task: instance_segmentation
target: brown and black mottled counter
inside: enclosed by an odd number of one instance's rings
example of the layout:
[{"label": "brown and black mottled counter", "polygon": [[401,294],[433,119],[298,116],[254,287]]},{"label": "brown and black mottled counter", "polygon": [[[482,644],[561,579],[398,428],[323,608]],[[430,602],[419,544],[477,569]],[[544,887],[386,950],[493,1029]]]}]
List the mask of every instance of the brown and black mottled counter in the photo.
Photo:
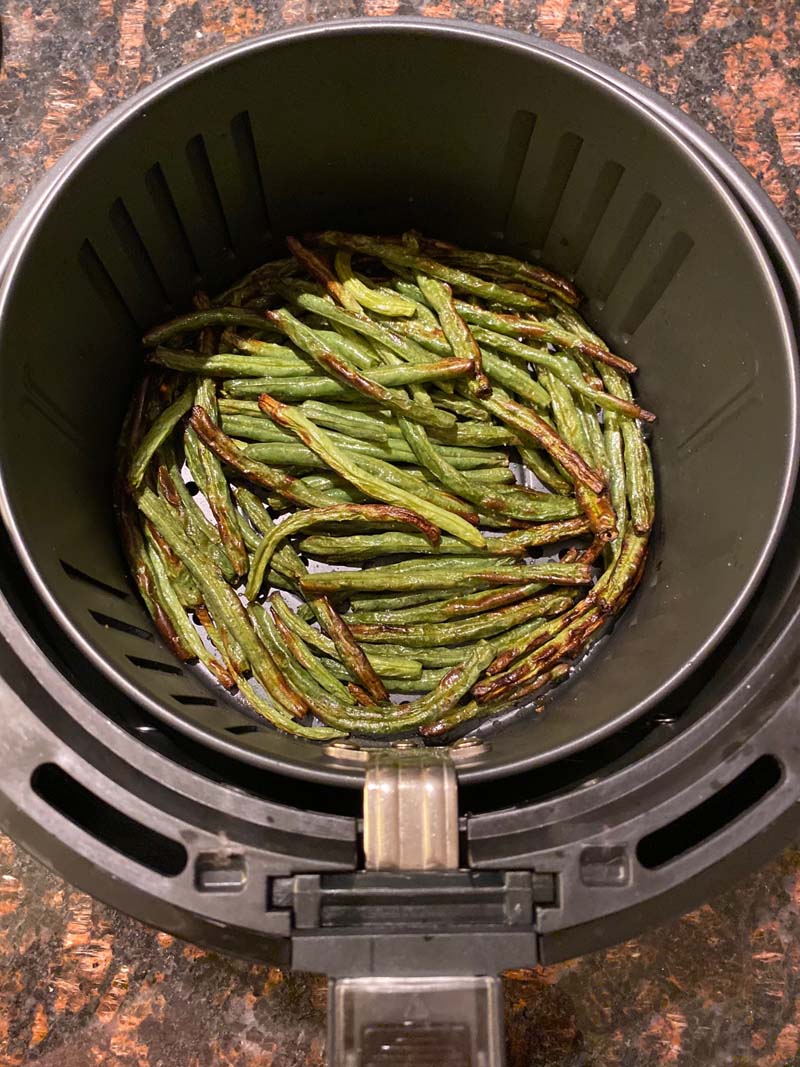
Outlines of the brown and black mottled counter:
[{"label": "brown and black mottled counter", "polygon": [[[796,231],[800,231],[800,5],[794,0],[583,0],[92,0],[7,0],[2,11],[3,53],[0,80],[0,227],[10,219],[31,185],[87,127],[122,99],[164,73],[229,43],[272,29],[332,17],[405,14],[463,18],[538,34],[602,59],[664,93],[718,136],[762,183]],[[310,1067],[324,1063],[325,980],[214,956],[145,927],[73,889],[0,837],[0,1067],[35,1063],[45,1067]],[[512,973],[506,980],[510,1067],[800,1067],[800,852],[789,849],[772,865],[697,911],[619,947],[555,967]]]}]

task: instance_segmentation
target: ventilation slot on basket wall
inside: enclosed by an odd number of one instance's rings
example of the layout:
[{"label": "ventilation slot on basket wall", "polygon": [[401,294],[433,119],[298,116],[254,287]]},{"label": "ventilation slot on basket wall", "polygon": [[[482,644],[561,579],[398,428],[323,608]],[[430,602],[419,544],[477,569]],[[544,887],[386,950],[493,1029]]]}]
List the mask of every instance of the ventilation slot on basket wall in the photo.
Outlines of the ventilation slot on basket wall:
[{"label": "ventilation slot on basket wall", "polygon": [[183,676],[183,670],[176,665],[129,654],[127,658],[133,665],[146,670],[168,674]]},{"label": "ventilation slot on basket wall", "polygon": [[122,250],[129,260],[140,284],[149,294],[149,302],[156,306],[161,306],[165,313],[170,305],[169,297],[140,234],[122,200],[118,198],[112,205],[109,212],[109,218]]},{"label": "ventilation slot on basket wall", "polygon": [[674,235],[644,284],[631,303],[621,323],[622,333],[632,336],[663,295],[689,254],[693,246],[693,241],[687,234],[680,232]]},{"label": "ventilation slot on basket wall", "polygon": [[32,773],[31,784],[35,793],[61,815],[104,844],[132,860],[164,876],[175,877],[185,869],[188,859],[187,852],[181,844],[146,826],[115,808],[55,764],[42,764]]},{"label": "ventilation slot on basket wall", "polygon": [[564,272],[574,275],[579,269],[626,169],[620,164],[612,160],[607,160],[600,169],[597,179],[587,200],[572,238],[568,256],[562,259],[561,267]]},{"label": "ventilation slot on basket wall", "polygon": [[509,218],[536,121],[536,115],[527,111],[519,111],[512,117],[504,158],[497,182],[498,221],[501,235],[505,234]]},{"label": "ventilation slot on basket wall", "polygon": [[145,640],[152,641],[154,636],[151,632],[133,624],[106,614],[102,612],[90,609],[90,614],[99,625]]},{"label": "ventilation slot on basket wall", "polygon": [[649,193],[642,196],[608,259],[604,268],[598,272],[593,296],[602,301],[607,300],[661,207],[661,200]]},{"label": "ventilation slot on basket wall", "polygon": [[113,586],[83,571],[62,559],[59,561],[65,573],[72,579],[86,584],[123,600],[128,599],[128,593]]},{"label": "ventilation slot on basket wall", "polygon": [[263,218],[263,232],[266,237],[270,230],[270,223],[265,188],[259,162],[249,113],[244,111],[234,116],[230,124],[231,135],[239,167],[246,202],[251,205],[258,204],[259,213]]},{"label": "ventilation slot on basket wall", "polygon": [[537,231],[533,234],[531,242],[535,254],[540,254],[546,241],[571,174],[584,140],[574,133],[566,132],[561,137],[540,200],[540,208]]},{"label": "ventilation slot on basket wall", "polygon": [[[145,175],[144,184],[155,212],[160,230],[159,240],[164,251],[163,256],[158,257],[159,264],[163,262],[162,271],[171,263],[170,268],[175,278],[180,278],[184,275],[190,276],[189,290],[198,288],[201,281],[201,273],[172,194],[161,166],[157,163],[148,169]],[[188,291],[182,283],[177,290],[178,293]]]},{"label": "ventilation slot on basket wall", "polygon": [[641,839],[637,847],[637,857],[640,864],[647,869],[659,868],[696,847],[732,823],[766,796],[780,782],[782,775],[781,765],[775,757],[766,755],[757,759],[728,784],[697,806],[666,825]]},{"label": "ventilation slot on basket wall", "polygon": [[209,229],[216,234],[217,243],[227,254],[232,255],[232,241],[222,204],[202,134],[197,134],[188,141],[186,147],[186,158],[196,186],[197,191],[204,210],[204,215]]},{"label": "ventilation slot on basket wall", "polygon": [[115,323],[119,322],[121,313],[127,321],[134,335],[138,338],[142,331],[144,324],[140,324],[113,279],[91,242],[87,239],[82,244],[78,253],[78,263],[89,283]]},{"label": "ventilation slot on basket wall", "polygon": [[172,698],[183,706],[200,706],[213,707],[217,706],[217,700],[212,697],[207,697],[191,694],[171,694]]}]

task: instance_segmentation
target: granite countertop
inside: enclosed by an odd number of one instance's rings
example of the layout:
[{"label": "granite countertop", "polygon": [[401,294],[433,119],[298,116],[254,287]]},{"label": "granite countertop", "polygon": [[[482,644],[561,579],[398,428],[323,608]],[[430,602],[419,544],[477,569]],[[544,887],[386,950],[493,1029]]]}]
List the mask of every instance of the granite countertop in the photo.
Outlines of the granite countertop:
[{"label": "granite countertop", "polygon": [[[8,221],[33,183],[87,127],[118,102],[155,78],[226,44],[276,28],[333,17],[404,14],[462,18],[537,34],[604,60],[671,98],[733,150],[779,206],[796,233],[800,232],[800,6],[789,0],[760,0],[752,5],[724,0],[340,0],[6,0],[0,21],[3,35],[0,110],[0,227]],[[308,1067],[324,1063],[325,980],[216,956],[145,927],[67,885],[0,835],[0,1067],[32,1063],[50,1067]],[[796,1067],[800,1062],[800,851],[789,849],[771,865],[689,915],[613,949],[554,967],[511,973],[505,981],[510,1067]]]}]

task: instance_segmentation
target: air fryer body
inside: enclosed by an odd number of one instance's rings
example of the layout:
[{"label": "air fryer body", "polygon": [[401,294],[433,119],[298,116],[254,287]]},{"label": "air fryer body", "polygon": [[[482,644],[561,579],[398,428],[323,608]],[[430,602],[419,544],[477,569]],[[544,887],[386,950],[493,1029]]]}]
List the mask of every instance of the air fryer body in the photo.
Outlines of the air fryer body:
[{"label": "air fryer body", "polygon": [[[771,848],[795,816],[798,756],[788,739],[796,709],[796,655],[795,356],[790,306],[796,301],[796,263],[778,255],[782,231],[745,182],[734,193],[682,136],[693,129],[682,117],[656,116],[627,80],[537,41],[455,25],[389,20],[309,28],[246,44],[180,73],[110,116],[35,192],[0,252],[0,472],[7,539],[0,576],[0,661],[7,729],[1,739],[3,821],[14,836],[77,884],[154,924],[225,950],[332,974],[486,973],[570,955],[628,935],[654,916],[682,907]],[[441,874],[378,875],[361,870],[360,764],[262,727],[194,670],[183,668],[159,644],[126,579],[109,508],[114,439],[139,360],[142,331],[188,304],[196,286],[217,290],[260,261],[281,254],[285,235],[324,226],[391,232],[410,226],[468,244],[533,256],[576,277],[597,331],[640,365],[639,395],[662,415],[653,438],[661,517],[643,586],[617,625],[537,718],[519,708],[480,730],[485,749],[459,767],[461,868]]]}]

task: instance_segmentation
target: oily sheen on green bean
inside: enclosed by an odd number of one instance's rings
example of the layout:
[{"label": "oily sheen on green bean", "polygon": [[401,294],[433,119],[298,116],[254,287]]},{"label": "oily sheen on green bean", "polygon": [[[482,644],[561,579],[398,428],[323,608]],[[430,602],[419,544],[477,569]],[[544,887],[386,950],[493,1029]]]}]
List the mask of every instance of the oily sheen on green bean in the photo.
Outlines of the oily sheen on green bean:
[{"label": "oily sheen on green bean", "polygon": [[467,249],[414,231],[391,238],[331,230],[286,238],[290,256],[260,265],[215,297],[198,290],[189,309],[145,334],[142,373],[120,431],[113,503],[131,579],[168,650],[263,727],[321,745],[345,737],[387,739],[419,734],[427,744],[447,743],[487,717],[532,702],[569,677],[576,660],[625,607],[641,578],[657,508],[648,439],[655,416],[633,394],[634,362],[615,354],[580,315],[581,295],[570,280],[545,267],[493,250]]}]

